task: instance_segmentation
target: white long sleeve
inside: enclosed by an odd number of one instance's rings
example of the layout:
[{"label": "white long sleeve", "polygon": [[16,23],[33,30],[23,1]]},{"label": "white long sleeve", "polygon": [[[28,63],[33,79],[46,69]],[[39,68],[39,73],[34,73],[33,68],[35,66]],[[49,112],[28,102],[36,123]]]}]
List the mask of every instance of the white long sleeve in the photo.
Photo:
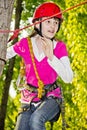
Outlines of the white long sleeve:
[{"label": "white long sleeve", "polygon": [[10,59],[16,55],[17,53],[14,51],[13,46],[11,46],[7,48],[6,59],[6,60]]},{"label": "white long sleeve", "polygon": [[73,72],[70,66],[70,62],[68,57],[66,56],[65,56],[60,59],[59,59],[55,56],[54,56],[52,61],[51,62],[48,58],[48,63],[56,72],[61,78],[65,83],[70,83],[72,80],[73,76]]}]

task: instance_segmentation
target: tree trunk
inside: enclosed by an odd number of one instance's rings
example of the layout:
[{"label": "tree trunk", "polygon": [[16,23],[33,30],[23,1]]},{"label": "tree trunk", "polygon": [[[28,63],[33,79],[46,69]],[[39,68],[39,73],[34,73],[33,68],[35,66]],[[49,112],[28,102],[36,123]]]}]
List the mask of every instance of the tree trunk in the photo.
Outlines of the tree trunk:
[{"label": "tree trunk", "polygon": [[10,26],[10,25],[12,14],[14,2],[16,0],[0,0],[0,75],[1,75],[4,67],[4,61],[2,60],[1,59],[5,59],[6,55],[7,42],[8,34],[9,33],[1,33],[2,30],[9,30]]},{"label": "tree trunk", "polygon": [[[8,71],[7,69],[5,84],[4,86],[2,98],[0,110],[0,130],[4,130],[5,122],[6,112],[7,108],[7,104],[9,93],[10,84],[12,79],[13,71],[14,64],[15,62],[15,58],[12,58],[9,62]],[[16,5],[17,3],[16,7],[15,18],[15,29],[18,29],[19,27],[20,19],[21,19],[22,5],[22,1],[24,0],[17,0]],[[15,42],[19,39],[16,39],[12,42]]]}]

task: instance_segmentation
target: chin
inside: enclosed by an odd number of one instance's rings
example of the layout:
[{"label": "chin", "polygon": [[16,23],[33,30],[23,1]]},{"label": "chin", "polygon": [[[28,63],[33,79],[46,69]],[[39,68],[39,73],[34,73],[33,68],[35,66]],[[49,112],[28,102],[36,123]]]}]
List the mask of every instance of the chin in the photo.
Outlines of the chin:
[{"label": "chin", "polygon": [[53,35],[52,37],[48,37],[49,39],[53,39],[54,37]]},{"label": "chin", "polygon": [[48,39],[50,39],[54,38],[55,35],[45,34],[46,35],[42,34],[43,36],[44,37]]},{"label": "chin", "polygon": [[54,35],[50,36],[44,36],[49,39],[55,38],[54,37]]}]

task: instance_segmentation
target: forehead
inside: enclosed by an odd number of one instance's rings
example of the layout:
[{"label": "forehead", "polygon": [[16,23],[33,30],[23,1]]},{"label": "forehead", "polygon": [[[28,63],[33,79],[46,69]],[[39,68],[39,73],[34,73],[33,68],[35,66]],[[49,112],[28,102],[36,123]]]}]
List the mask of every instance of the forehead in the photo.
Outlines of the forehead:
[{"label": "forehead", "polygon": [[[47,21],[50,20],[60,21],[59,20],[59,19],[55,17],[51,18],[47,17],[43,17],[42,20]],[[45,19],[46,19],[47,20],[45,20]]]}]

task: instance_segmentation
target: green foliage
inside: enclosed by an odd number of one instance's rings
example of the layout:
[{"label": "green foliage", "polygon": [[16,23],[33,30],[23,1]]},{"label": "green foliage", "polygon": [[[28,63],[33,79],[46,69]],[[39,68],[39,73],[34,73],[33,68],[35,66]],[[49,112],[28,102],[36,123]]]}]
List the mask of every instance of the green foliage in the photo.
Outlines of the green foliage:
[{"label": "green foliage", "polygon": [[[66,116],[67,120],[70,125],[70,127],[72,130],[75,129],[75,130],[79,129],[83,130],[87,129],[86,122],[87,115],[85,114],[87,113],[86,109],[87,105],[86,101],[87,97],[86,92],[87,88],[86,90],[87,72],[86,74],[87,68],[87,53],[86,55],[87,49],[87,43],[86,45],[87,33],[86,28],[87,24],[86,19],[87,21],[87,5],[82,5],[84,6],[81,6],[68,12],[67,13],[67,17],[66,22],[65,20],[63,24],[64,34],[65,38],[66,36],[67,46],[71,62],[71,65],[74,72],[74,78],[72,83],[68,88],[68,85],[67,84],[68,89],[68,93],[66,95],[66,88],[63,87],[65,91],[65,98],[67,102],[66,103]],[[73,1],[69,0],[66,2],[66,6],[67,8],[74,5],[79,3],[80,2],[82,1],[78,0]],[[68,98],[67,96],[68,94]]]},{"label": "green foliage", "polygon": [[23,2],[23,6],[22,19],[26,21],[28,18],[33,16],[34,11],[39,4],[44,2],[44,0],[37,0],[39,1],[31,0],[24,0]]}]

